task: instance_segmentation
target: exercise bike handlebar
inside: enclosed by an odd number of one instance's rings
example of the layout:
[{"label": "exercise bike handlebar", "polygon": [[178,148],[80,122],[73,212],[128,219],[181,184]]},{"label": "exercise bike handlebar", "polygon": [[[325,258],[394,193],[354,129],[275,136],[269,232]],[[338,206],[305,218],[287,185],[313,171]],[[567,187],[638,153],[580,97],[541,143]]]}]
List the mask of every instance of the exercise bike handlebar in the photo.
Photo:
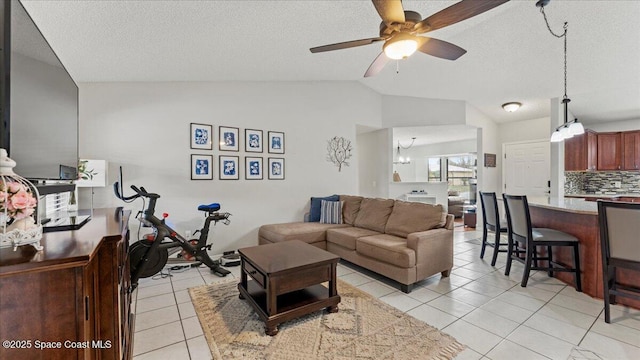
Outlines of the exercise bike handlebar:
[{"label": "exercise bike handlebar", "polygon": [[153,193],[148,193],[144,187],[139,188],[134,185],[131,185],[131,189],[133,189],[136,193],[136,195],[128,196],[124,196],[124,194],[120,194],[119,186],[119,182],[115,182],[113,186],[116,197],[124,201],[128,201],[133,200],[140,197],[144,197],[152,199],[156,199],[160,198],[160,195]]}]

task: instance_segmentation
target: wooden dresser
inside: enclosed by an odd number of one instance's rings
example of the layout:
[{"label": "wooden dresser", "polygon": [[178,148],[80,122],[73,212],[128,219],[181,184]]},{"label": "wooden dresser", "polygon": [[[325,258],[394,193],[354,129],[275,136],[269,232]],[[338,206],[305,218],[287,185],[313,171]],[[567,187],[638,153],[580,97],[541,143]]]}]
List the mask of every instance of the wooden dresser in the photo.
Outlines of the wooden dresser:
[{"label": "wooden dresser", "polygon": [[131,302],[128,254],[128,220],[130,212],[119,212],[114,209],[95,209],[92,219],[78,230],[45,233],[42,242],[45,250],[38,252],[31,246],[20,247],[15,253],[12,249],[0,249],[0,342],[0,359],[131,359],[134,323],[130,307]]}]

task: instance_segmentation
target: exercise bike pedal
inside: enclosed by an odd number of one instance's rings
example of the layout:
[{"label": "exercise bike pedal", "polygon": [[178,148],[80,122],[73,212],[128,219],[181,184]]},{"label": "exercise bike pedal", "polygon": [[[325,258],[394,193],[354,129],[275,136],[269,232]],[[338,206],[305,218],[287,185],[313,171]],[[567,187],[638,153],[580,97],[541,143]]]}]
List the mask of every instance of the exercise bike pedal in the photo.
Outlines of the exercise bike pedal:
[{"label": "exercise bike pedal", "polygon": [[231,272],[219,266],[216,266],[210,269],[215,274],[221,277],[224,277],[230,274]]}]

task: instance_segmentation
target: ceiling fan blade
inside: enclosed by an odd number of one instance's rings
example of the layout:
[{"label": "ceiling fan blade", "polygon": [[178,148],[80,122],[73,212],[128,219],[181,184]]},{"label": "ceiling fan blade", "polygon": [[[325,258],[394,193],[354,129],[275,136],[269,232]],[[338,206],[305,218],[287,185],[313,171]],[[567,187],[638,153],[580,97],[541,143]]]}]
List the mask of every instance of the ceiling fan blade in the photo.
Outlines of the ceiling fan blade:
[{"label": "ceiling fan blade", "polygon": [[385,52],[381,52],[372,63],[367,70],[364,75],[364,77],[370,77],[375,75],[379,73],[389,61],[390,59],[383,53]]},{"label": "ceiling fan blade", "polygon": [[366,45],[372,44],[372,43],[385,40],[384,38],[380,37],[375,37],[377,38],[372,38],[356,40],[338,43],[310,48],[310,52],[314,53],[337,50],[349,48]]},{"label": "ceiling fan blade", "polygon": [[415,25],[414,28],[418,33],[424,33],[445,27],[480,14],[500,5],[510,0],[463,0],[432,15],[423,20]]},{"label": "ceiling fan blade", "polygon": [[416,36],[418,43],[418,50],[426,54],[449,60],[455,60],[466,53],[466,51],[458,46],[451,43],[433,38],[426,37]]},{"label": "ceiling fan blade", "polygon": [[390,25],[394,23],[405,23],[405,16],[404,11],[401,0],[372,0],[374,6],[385,24]]}]

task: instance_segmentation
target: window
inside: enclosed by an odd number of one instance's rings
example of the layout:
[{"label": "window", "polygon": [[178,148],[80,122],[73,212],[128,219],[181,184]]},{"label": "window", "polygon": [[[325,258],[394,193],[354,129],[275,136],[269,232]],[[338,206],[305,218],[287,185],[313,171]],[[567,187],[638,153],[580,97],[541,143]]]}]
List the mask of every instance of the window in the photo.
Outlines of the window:
[{"label": "window", "polygon": [[439,158],[428,158],[428,181],[431,182],[437,182],[442,181],[441,172],[441,158],[437,157]]},{"label": "window", "polygon": [[468,196],[470,190],[471,180],[476,178],[475,171],[476,166],[475,163],[475,156],[471,155],[462,155],[458,156],[451,156],[447,158],[447,178],[449,190],[456,190],[463,196]]}]

